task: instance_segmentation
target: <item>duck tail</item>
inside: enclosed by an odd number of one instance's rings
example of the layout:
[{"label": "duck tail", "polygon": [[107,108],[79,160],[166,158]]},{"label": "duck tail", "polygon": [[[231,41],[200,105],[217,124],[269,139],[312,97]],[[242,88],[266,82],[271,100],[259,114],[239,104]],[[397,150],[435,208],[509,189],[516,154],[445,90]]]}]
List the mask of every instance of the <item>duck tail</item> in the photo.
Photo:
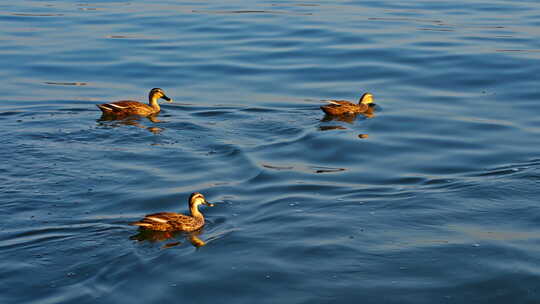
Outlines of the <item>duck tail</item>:
[{"label": "duck tail", "polygon": [[131,225],[134,225],[143,227],[147,227],[157,225],[162,225],[167,223],[168,221],[167,219],[161,218],[157,216],[154,216],[150,215],[148,216],[147,216],[141,220],[136,222],[131,223]]},{"label": "duck tail", "polygon": [[114,112],[114,109],[107,106],[110,106],[107,104],[98,104],[100,105],[95,105],[104,113],[110,113]]},{"label": "duck tail", "polygon": [[328,111],[330,111],[328,108],[330,107],[326,106],[321,106],[320,109],[325,113],[329,115],[330,115],[332,114]]},{"label": "duck tail", "polygon": [[101,104],[96,106],[101,109],[104,113],[115,113],[123,110],[128,108],[125,106],[121,106],[113,103],[110,103],[106,104]]}]

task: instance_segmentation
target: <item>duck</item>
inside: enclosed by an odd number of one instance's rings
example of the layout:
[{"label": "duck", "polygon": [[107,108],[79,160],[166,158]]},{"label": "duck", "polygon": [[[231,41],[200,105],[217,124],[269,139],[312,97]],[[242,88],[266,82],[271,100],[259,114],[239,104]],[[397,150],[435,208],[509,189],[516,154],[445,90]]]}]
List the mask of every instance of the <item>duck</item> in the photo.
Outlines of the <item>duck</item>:
[{"label": "duck", "polygon": [[152,88],[149,93],[149,105],[137,101],[125,100],[102,104],[96,105],[103,113],[104,116],[128,116],[132,115],[145,116],[149,116],[160,112],[160,107],[158,103],[158,99],[163,99],[169,102],[173,102],[173,100],[167,96],[161,88]]},{"label": "duck", "polygon": [[194,192],[189,196],[188,204],[191,215],[187,215],[171,212],[163,212],[146,215],[142,220],[130,223],[130,225],[139,226],[141,229],[159,231],[181,231],[190,232],[195,231],[203,227],[205,223],[205,219],[202,213],[197,209],[201,205],[213,206],[213,204],[208,202],[204,196],[204,195],[198,192]]},{"label": "duck", "polygon": [[348,114],[356,114],[368,112],[370,108],[370,104],[374,103],[373,94],[365,92],[360,98],[358,104],[343,100],[324,100],[330,104],[319,107],[323,110],[327,115],[336,116]]}]

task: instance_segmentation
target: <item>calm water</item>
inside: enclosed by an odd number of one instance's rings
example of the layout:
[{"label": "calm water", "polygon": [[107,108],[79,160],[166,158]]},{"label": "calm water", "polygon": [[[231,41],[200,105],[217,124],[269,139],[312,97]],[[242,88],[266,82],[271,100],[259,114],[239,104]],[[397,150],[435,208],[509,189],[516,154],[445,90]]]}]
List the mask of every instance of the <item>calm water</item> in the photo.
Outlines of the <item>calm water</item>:
[{"label": "calm water", "polygon": [[[82,2],[54,1],[4,1],[0,6],[0,76],[2,80],[0,115],[2,158],[0,165],[0,249],[0,303],[538,303],[540,299],[540,152],[540,4],[536,1],[396,1],[178,1]],[[161,211],[186,211],[186,198],[195,190],[203,193],[217,206],[204,209],[208,224],[197,237],[207,245],[196,248],[185,234],[138,236],[136,228],[126,224],[146,214]],[[122,99],[144,100],[152,87],[161,87],[177,102],[163,105],[160,120],[101,121],[96,104]],[[365,90],[373,93],[377,103],[375,116],[346,121],[324,119],[320,99],[357,99]]]}]

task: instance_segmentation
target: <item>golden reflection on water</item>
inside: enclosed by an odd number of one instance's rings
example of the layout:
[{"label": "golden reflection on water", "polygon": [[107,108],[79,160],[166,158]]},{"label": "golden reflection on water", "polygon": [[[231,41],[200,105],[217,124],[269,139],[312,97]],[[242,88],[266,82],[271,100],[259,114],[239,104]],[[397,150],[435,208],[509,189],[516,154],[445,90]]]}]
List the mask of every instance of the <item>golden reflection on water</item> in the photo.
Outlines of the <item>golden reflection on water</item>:
[{"label": "golden reflection on water", "polygon": [[457,231],[467,236],[472,239],[486,241],[516,241],[536,239],[538,235],[534,232],[527,231],[514,229],[509,227],[505,229],[505,227],[494,227],[488,228],[484,226],[466,225],[446,225],[451,230]]},{"label": "golden reflection on water", "polygon": [[[139,229],[138,233],[129,237],[129,239],[138,241],[139,242],[145,242],[145,241],[153,243],[158,242],[163,242],[171,239],[175,239],[183,235],[194,247],[198,248],[206,245],[206,242],[199,238],[199,236],[203,231],[204,227],[200,229],[189,233],[180,231],[156,231],[144,229]],[[183,242],[179,241],[174,242],[170,242],[163,245],[163,248],[168,248],[180,245]]]},{"label": "golden reflection on water", "polygon": [[[141,120],[145,118],[149,120],[150,122],[155,123],[159,123],[164,122],[156,118],[158,114],[154,114],[146,117],[136,116],[137,115],[123,116],[114,116],[103,114],[100,119],[97,120],[99,126],[104,126],[113,127],[128,126],[132,126],[140,128],[145,129],[154,134],[158,134],[162,132],[164,128],[154,126],[148,127],[141,123]],[[104,123],[109,122],[111,123]]]}]

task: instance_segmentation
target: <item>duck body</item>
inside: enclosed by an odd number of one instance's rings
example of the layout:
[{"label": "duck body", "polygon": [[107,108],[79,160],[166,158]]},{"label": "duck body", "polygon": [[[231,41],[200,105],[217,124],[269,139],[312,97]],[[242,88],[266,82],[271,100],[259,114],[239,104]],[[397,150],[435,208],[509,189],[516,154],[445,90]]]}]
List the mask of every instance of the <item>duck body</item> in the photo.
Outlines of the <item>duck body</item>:
[{"label": "duck body", "polygon": [[148,116],[156,113],[160,111],[160,109],[156,109],[146,104],[141,103],[137,101],[131,101],[128,100],[124,101],[119,101],[111,103],[96,105],[104,114],[109,115],[131,115]]},{"label": "duck body", "polygon": [[178,213],[168,212],[163,212],[146,215],[143,219],[129,224],[131,225],[138,226],[143,229],[159,231],[184,231],[189,232],[197,230],[204,226],[205,222],[203,214],[198,210],[198,206],[202,204],[210,206],[214,206],[212,204],[208,203],[201,193],[196,192],[191,194],[189,201],[189,208],[192,215],[186,215]]},{"label": "duck body", "polygon": [[349,101],[341,100],[326,100],[329,104],[320,107],[322,111],[329,115],[334,116],[363,113],[367,112],[370,108],[370,104],[373,103],[373,95],[370,93],[364,93],[360,99],[358,104],[353,103]]},{"label": "duck body", "polygon": [[103,113],[103,115],[108,116],[128,116],[132,115],[145,116],[149,116],[160,112],[160,107],[157,100],[160,98],[172,103],[172,99],[165,95],[162,89],[158,88],[155,88],[150,91],[149,96],[149,104],[145,104],[137,101],[126,100],[103,104],[96,105]]},{"label": "duck body", "polygon": [[147,215],[141,220],[132,224],[146,229],[158,231],[184,231],[189,232],[194,231],[201,228],[205,223],[204,217],[195,217],[173,212],[161,212]]},{"label": "duck body", "polygon": [[326,114],[335,116],[339,115],[350,114],[357,114],[362,113],[367,111],[369,107],[367,104],[355,104],[351,102],[342,100],[331,100],[329,105],[321,106],[321,108]]}]

